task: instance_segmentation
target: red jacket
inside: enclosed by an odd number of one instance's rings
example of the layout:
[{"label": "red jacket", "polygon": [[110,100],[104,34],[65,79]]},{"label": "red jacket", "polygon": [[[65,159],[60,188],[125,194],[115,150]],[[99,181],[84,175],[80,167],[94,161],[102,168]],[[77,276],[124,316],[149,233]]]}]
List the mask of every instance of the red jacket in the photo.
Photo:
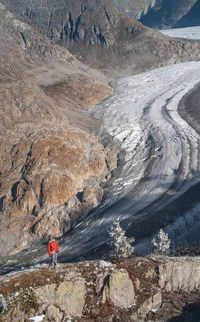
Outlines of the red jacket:
[{"label": "red jacket", "polygon": [[51,256],[53,251],[56,253],[59,251],[59,247],[57,241],[53,239],[54,240],[49,241],[48,244],[48,250],[49,256]]}]

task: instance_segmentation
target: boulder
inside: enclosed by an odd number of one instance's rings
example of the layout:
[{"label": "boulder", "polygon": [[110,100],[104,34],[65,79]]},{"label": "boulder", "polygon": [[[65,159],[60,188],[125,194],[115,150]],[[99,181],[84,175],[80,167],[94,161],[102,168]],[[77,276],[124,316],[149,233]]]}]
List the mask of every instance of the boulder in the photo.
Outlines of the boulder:
[{"label": "boulder", "polygon": [[160,290],[158,292],[149,298],[141,305],[139,311],[138,309],[138,313],[142,316],[142,315],[146,315],[148,311],[153,310],[159,309],[161,307],[162,301],[162,294]]},{"label": "boulder", "polygon": [[39,303],[46,305],[46,309],[48,320],[50,316],[51,318],[55,320],[62,314],[58,312],[64,312],[65,315],[72,317],[81,317],[83,308],[85,304],[85,296],[86,292],[85,281],[81,276],[77,276],[77,274],[73,273],[68,273],[65,277],[65,281],[59,284],[58,286],[55,284],[46,285],[35,289],[35,293],[37,297]]},{"label": "boulder", "polygon": [[114,305],[123,308],[127,308],[134,305],[135,299],[135,294],[133,285],[131,280],[130,279],[127,271],[123,269],[119,270],[114,270],[108,277],[105,285],[103,291],[103,298],[102,300],[104,304],[107,300],[111,301]]},{"label": "boulder", "polygon": [[45,313],[45,319],[44,317],[43,321],[50,322],[58,322],[62,321],[63,317],[63,313],[61,312],[59,308],[53,305],[49,305]]}]

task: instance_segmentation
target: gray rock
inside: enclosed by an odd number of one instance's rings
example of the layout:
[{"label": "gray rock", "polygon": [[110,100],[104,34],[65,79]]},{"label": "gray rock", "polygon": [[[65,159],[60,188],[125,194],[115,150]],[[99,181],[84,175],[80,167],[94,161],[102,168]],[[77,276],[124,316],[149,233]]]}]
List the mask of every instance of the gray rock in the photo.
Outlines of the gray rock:
[{"label": "gray rock", "polygon": [[[42,305],[46,304],[47,314],[48,319],[50,317],[54,318],[56,322],[59,315],[60,316],[59,312],[65,312],[66,315],[72,317],[81,317],[83,308],[85,304],[85,296],[86,292],[85,281],[83,278],[72,272],[66,275],[64,282],[60,283],[58,287],[54,284],[44,285],[46,286],[40,287],[35,289],[35,293],[37,297],[39,303],[44,304]],[[55,307],[59,308],[57,311]]]},{"label": "gray rock", "polygon": [[135,293],[133,285],[131,280],[130,279],[127,271],[123,269],[119,270],[114,270],[108,278],[108,280],[103,290],[103,298],[102,300],[104,304],[106,300],[110,300],[114,305],[123,308],[127,308],[133,305],[134,305],[135,299]]},{"label": "gray rock", "polygon": [[197,260],[193,260],[187,261],[183,259],[181,260],[172,260],[165,263],[159,266],[159,283],[160,287],[165,289],[167,291],[175,291],[180,290],[191,291],[198,290],[200,287],[200,267],[198,258],[195,259]]},{"label": "gray rock", "polygon": [[143,303],[138,311],[138,312],[142,317],[142,315],[146,315],[148,311],[152,310],[153,309],[159,309],[161,307],[162,301],[162,295],[161,291],[158,291],[157,293],[149,298],[144,302]]},{"label": "gray rock", "polygon": [[63,317],[63,313],[59,310],[59,308],[51,304],[52,305],[49,305],[45,313],[45,316],[44,321],[54,322],[58,322],[62,321]]}]

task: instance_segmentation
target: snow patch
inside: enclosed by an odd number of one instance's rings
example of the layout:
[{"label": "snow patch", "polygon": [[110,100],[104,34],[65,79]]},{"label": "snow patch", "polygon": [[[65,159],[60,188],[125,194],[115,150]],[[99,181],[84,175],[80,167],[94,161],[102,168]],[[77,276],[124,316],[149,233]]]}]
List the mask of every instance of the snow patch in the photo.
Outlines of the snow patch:
[{"label": "snow patch", "polygon": [[45,316],[44,314],[41,315],[29,318],[29,320],[35,322],[39,322],[43,321],[43,320]]},{"label": "snow patch", "polygon": [[104,268],[111,267],[114,265],[112,263],[107,261],[101,260],[100,259],[99,265],[102,267],[106,267]]}]

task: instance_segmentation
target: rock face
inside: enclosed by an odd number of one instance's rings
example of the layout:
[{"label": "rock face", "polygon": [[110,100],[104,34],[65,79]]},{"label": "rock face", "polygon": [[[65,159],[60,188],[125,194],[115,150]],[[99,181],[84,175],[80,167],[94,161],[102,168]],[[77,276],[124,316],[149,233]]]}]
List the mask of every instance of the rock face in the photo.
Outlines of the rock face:
[{"label": "rock face", "polygon": [[62,321],[62,314],[67,315],[71,317],[81,317],[82,315],[83,308],[85,304],[85,296],[86,292],[85,281],[82,277],[78,277],[75,273],[70,273],[65,276],[65,281],[61,283],[56,288],[56,284],[44,285],[46,286],[35,289],[35,293],[38,301],[41,303],[44,310],[47,309],[46,317],[46,321],[51,321],[52,317],[59,317],[59,314]]},{"label": "rock face", "polygon": [[116,153],[105,148],[90,135],[99,124],[89,117],[84,115],[83,111],[91,107],[100,100],[111,94],[112,90],[107,84],[104,76],[82,64],[71,55],[67,50],[56,45],[30,27],[17,19],[0,4],[0,28],[1,60],[0,77],[1,75],[0,95],[1,99],[0,108],[0,208],[1,213],[0,220],[1,227],[0,240],[4,246],[1,250],[1,255],[13,254],[29,246],[33,239],[40,239],[45,237],[50,233],[59,236],[71,229],[81,218],[85,217],[92,208],[97,206],[102,199],[103,193],[100,183],[109,179],[116,159]]},{"label": "rock face", "polygon": [[165,289],[167,291],[174,291],[183,290],[188,291],[199,290],[200,288],[200,269],[199,262],[194,260],[195,261],[173,260],[175,261],[171,261],[159,266],[159,283],[160,287]]},{"label": "rock face", "polygon": [[3,0],[6,6],[23,20],[36,28],[40,32],[61,45],[68,48],[69,50],[83,61],[93,67],[97,67],[113,77],[124,76],[154,68],[180,62],[191,60],[198,60],[200,57],[199,51],[200,47],[199,43],[193,43],[183,40],[174,40],[162,35],[158,32],[147,28],[137,21],[123,13],[116,10],[113,6],[110,0],[95,0],[68,1],[64,0],[57,2],[54,0],[47,0],[44,4],[37,0],[27,1],[19,0]]},{"label": "rock face", "polygon": [[1,217],[1,227],[7,227],[7,234],[12,235],[17,227],[23,232],[21,238],[24,242],[26,238],[27,229],[40,238],[47,237],[50,233],[56,236],[61,236],[70,229],[93,208],[97,206],[101,200],[103,195],[103,189],[99,186],[100,182],[104,182],[109,174],[109,170],[106,164],[106,154],[102,145],[82,130],[71,128],[66,129],[59,127],[59,129],[49,129],[49,127],[42,129],[36,127],[35,131],[27,129],[26,134],[15,141],[14,147],[12,141],[10,147],[7,140],[7,147],[12,153],[8,155],[1,155],[6,162],[3,167],[2,177],[5,179],[2,181],[3,201],[3,214]]},{"label": "rock face", "polygon": [[142,304],[137,312],[132,314],[131,319],[134,321],[145,321],[145,319],[147,312],[152,311],[159,310],[161,307],[163,301],[162,298],[162,293],[163,292],[159,291],[157,293],[150,297],[142,303]]},{"label": "rock face", "polygon": [[[119,321],[160,321],[164,322],[168,321],[175,315],[177,321],[198,321],[199,303],[200,298],[199,287],[199,275],[196,269],[200,262],[199,258],[176,258],[157,257],[152,259],[144,258],[140,258],[130,259],[119,263],[113,264],[101,261],[85,262],[70,264],[60,264],[57,272],[52,272],[44,268],[39,270],[29,271],[22,273],[16,273],[1,279],[0,284],[0,297],[4,302],[4,306],[8,308],[0,314],[0,318],[2,322],[14,321],[18,322],[27,321],[32,317],[38,315],[43,317],[43,321],[65,322],[69,319],[80,321],[90,321],[105,322],[114,320]],[[184,271],[184,282],[175,285],[175,279],[179,278],[181,264]],[[168,288],[166,282],[170,281],[171,289]],[[186,304],[190,313],[188,318],[187,314]]]}]

